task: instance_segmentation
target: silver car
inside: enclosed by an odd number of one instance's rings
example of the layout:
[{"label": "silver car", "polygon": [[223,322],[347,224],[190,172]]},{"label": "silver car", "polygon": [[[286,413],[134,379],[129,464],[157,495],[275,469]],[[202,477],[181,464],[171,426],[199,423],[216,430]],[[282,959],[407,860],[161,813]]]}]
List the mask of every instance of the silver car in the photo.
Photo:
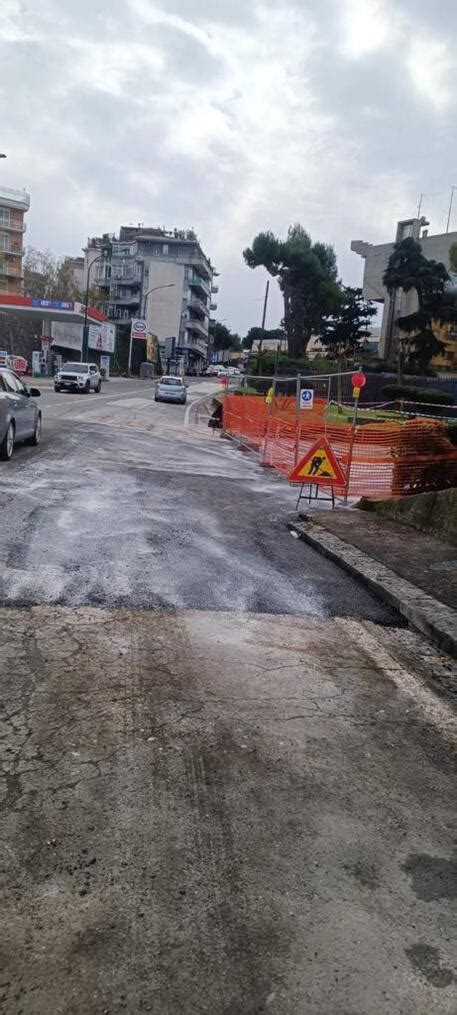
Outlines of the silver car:
[{"label": "silver car", "polygon": [[182,377],[176,376],[164,376],[156,383],[155,390],[155,401],[161,401],[172,402],[181,404],[185,404],[187,400],[187,387]]},{"label": "silver car", "polygon": [[0,368],[0,459],[9,460],[12,455],[15,443],[23,441],[35,445],[39,445],[41,433],[41,413],[34,399],[40,395],[40,391],[33,387],[28,390],[22,380],[11,370],[7,368]]}]

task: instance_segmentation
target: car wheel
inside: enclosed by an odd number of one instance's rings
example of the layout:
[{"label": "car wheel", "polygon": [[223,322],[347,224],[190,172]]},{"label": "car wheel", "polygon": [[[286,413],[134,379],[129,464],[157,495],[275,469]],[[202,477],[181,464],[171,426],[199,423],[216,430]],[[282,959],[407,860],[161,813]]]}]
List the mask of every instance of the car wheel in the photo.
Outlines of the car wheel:
[{"label": "car wheel", "polygon": [[90,382],[91,381],[87,380],[84,388],[84,392],[87,394],[91,393],[90,392]]},{"label": "car wheel", "polygon": [[55,384],[54,389],[56,393],[60,393],[61,389],[61,387]]},{"label": "car wheel", "polygon": [[96,394],[97,393],[100,393],[101,389],[101,381],[99,381],[95,389]]},{"label": "car wheel", "polygon": [[42,426],[41,414],[39,414],[36,421],[35,428],[34,432],[31,438],[28,439],[25,443],[30,444],[28,445],[38,446],[40,442],[41,436],[41,424]]},{"label": "car wheel", "polygon": [[14,447],[15,430],[14,423],[10,422],[3,440],[0,444],[0,459],[6,461],[10,459],[13,453]]}]

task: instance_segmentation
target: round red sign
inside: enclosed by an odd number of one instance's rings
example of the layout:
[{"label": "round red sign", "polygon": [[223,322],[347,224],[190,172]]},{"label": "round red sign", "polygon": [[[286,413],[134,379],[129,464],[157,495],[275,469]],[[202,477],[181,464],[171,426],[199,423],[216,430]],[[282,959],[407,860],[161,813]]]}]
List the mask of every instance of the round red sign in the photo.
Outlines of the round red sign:
[{"label": "round red sign", "polygon": [[360,388],[366,386],[366,376],[361,372],[357,372],[352,375],[351,380],[352,386]]}]

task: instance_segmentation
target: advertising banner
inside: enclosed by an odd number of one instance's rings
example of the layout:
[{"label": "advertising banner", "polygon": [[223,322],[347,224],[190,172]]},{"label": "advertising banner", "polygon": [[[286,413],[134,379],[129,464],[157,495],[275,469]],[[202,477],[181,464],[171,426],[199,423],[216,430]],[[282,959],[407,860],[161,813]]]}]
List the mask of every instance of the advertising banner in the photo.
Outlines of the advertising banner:
[{"label": "advertising banner", "polygon": [[149,332],[148,332],[147,336],[146,357],[147,362],[154,362],[157,354],[158,340],[157,336]]},{"label": "advertising banner", "polygon": [[67,349],[81,351],[82,346],[83,328],[83,324],[64,322],[52,322],[51,327],[52,345],[60,346]]},{"label": "advertising banner", "polygon": [[89,325],[89,329],[88,342],[89,348],[94,349],[100,352],[105,352],[114,353],[115,349],[115,325],[108,322],[104,322],[100,325]]},{"label": "advertising banner", "polygon": [[100,349],[101,340],[100,331],[100,325],[96,325],[90,324],[88,328],[88,347],[92,349]]}]

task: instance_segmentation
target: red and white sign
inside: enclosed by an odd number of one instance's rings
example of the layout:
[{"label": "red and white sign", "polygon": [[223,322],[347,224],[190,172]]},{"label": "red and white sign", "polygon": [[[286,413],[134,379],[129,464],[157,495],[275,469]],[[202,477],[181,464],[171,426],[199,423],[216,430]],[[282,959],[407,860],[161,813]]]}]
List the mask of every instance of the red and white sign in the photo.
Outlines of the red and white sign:
[{"label": "red and white sign", "polygon": [[297,464],[289,476],[289,482],[306,484],[346,486],[346,479],[342,469],[331,447],[325,438],[320,438],[313,445],[302,459]]},{"label": "red and white sign", "polygon": [[140,339],[146,341],[147,337],[147,325],[145,320],[141,319],[132,319],[131,326],[131,339]]},{"label": "red and white sign", "polygon": [[15,373],[20,374],[26,374],[28,367],[28,362],[24,357],[12,355],[8,357],[8,365],[12,368]]},{"label": "red and white sign", "polygon": [[351,381],[353,388],[363,388],[366,384],[367,379],[365,374],[362,372],[356,372],[351,376]]}]

